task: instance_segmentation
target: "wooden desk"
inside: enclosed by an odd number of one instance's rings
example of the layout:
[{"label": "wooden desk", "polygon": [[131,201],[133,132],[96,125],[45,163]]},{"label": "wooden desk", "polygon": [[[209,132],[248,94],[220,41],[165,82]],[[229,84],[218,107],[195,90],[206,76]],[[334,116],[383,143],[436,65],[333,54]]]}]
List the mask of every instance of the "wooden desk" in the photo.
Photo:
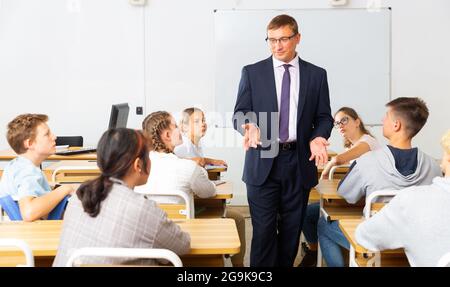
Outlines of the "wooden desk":
[{"label": "wooden desk", "polygon": [[316,188],[312,188],[309,195],[308,203],[310,203],[319,202],[320,200],[320,194],[318,193]]},{"label": "wooden desk", "polygon": [[208,174],[208,178],[211,180],[218,180],[220,177],[220,173],[222,172],[226,172],[227,170],[227,168],[216,168],[212,169],[207,169]]},{"label": "wooden desk", "polygon": [[[213,262],[215,264],[223,263],[222,255],[227,254],[237,254],[240,249],[240,243],[235,223],[233,219],[192,219],[176,222],[182,229],[190,234],[191,238],[191,249],[188,255],[182,257],[183,262],[189,262],[193,265],[206,264]],[[36,265],[40,263],[51,263],[56,255],[61,233],[62,221],[48,221],[44,220],[29,223],[25,222],[0,222],[0,238],[15,238],[24,240],[31,248],[35,257]],[[0,248],[0,265],[8,264],[10,266],[16,264],[22,257],[18,251],[11,248]]]},{"label": "wooden desk", "polygon": [[[96,160],[97,156],[95,152],[91,153],[87,153],[72,155],[65,156],[61,155],[53,155],[49,156],[46,160],[68,160],[72,161],[77,160]],[[0,161],[9,161],[17,157],[17,154],[11,149],[7,150],[4,150],[0,151]],[[72,147],[69,149],[79,149],[76,147]]]},{"label": "wooden desk", "polygon": [[340,179],[326,180],[319,180],[319,183],[316,188],[320,196],[320,206],[321,214],[328,220],[353,219],[351,218],[358,219],[363,216],[364,201],[363,199],[356,204],[351,204],[347,203],[343,197],[338,194],[337,189]]},{"label": "wooden desk", "polygon": [[52,164],[43,169],[44,174],[49,182],[52,181],[52,175],[55,170],[62,167],[73,167],[62,170],[56,174],[56,182],[62,183],[67,182],[81,183],[88,180],[92,179],[100,175],[100,170],[98,169],[96,160],[78,160],[74,161],[62,160],[64,161],[59,161]]},{"label": "wooden desk", "polygon": [[226,208],[227,200],[233,198],[233,186],[232,182],[226,182],[226,183],[216,186],[217,192],[215,196],[210,198],[200,198],[194,195],[194,202],[196,209],[201,211],[196,215],[196,218],[217,218],[226,217]]},{"label": "wooden desk", "polygon": [[[335,170],[333,178],[336,179],[341,179],[346,175],[349,170],[349,168],[347,167],[339,167]],[[320,180],[321,175],[323,171],[323,167],[319,167],[318,170],[318,177]]]},{"label": "wooden desk", "polygon": [[[56,178],[58,182],[75,182],[80,183],[94,178],[100,174],[100,172],[98,169],[94,170],[88,169],[82,170],[83,167],[97,167],[96,158],[95,154],[95,159],[81,160],[62,160],[58,162],[52,164],[46,167],[43,171],[49,181],[51,181],[51,177],[54,170],[61,167],[66,166],[70,166],[75,168],[65,170],[59,174]],[[219,179],[221,172],[224,172],[228,169],[224,168],[217,168],[208,170],[208,176],[210,180],[215,180]],[[52,159],[53,155],[48,160]]]},{"label": "wooden desk", "polygon": [[338,194],[337,189],[338,185],[340,181],[339,179],[327,180],[329,179],[322,179],[324,180],[319,180],[319,184],[315,187],[317,191],[323,199],[343,199],[343,197]]},{"label": "wooden desk", "polygon": [[350,267],[356,267],[360,266],[371,267],[379,267],[381,266],[386,267],[405,266],[409,266],[409,264],[403,249],[389,250],[384,251],[380,252],[372,251],[368,250],[361,246],[356,242],[355,233],[357,227],[364,219],[343,219],[339,221],[339,226],[342,231],[347,239],[350,243]]},{"label": "wooden desk", "polygon": [[329,159],[329,160],[333,157],[337,155],[337,153],[335,151],[331,150],[327,150],[328,155]]}]

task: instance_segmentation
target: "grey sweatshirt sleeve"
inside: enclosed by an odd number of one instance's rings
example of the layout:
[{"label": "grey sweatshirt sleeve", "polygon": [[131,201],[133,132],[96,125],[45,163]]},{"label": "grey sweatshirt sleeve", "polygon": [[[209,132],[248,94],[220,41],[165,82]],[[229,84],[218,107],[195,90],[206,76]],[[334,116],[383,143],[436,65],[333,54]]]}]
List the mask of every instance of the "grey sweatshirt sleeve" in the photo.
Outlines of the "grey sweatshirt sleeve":
[{"label": "grey sweatshirt sleeve", "polygon": [[403,220],[403,205],[402,200],[403,196],[399,194],[392,199],[384,208],[372,217],[359,225],[355,232],[356,241],[365,248],[372,251],[379,251],[389,249],[396,249],[404,247],[401,238],[402,230],[406,224]]},{"label": "grey sweatshirt sleeve", "polygon": [[365,178],[360,169],[360,166],[354,162],[348,173],[342,180],[340,183],[337,191],[347,202],[353,204],[357,202],[361,197],[365,196],[366,185],[364,180]]}]

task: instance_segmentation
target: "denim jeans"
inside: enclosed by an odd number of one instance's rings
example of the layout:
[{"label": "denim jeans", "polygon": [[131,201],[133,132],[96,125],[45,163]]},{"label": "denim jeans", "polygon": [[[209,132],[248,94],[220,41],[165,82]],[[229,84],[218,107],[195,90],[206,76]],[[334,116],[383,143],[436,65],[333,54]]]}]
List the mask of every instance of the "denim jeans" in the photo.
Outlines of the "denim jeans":
[{"label": "denim jeans", "polygon": [[303,233],[308,243],[318,243],[317,226],[320,214],[320,203],[313,203],[308,205],[306,211],[306,215],[303,227]]},{"label": "denim jeans", "polygon": [[327,222],[325,218],[321,217],[318,222],[318,236],[319,242],[323,257],[328,267],[344,267],[345,265],[344,260],[340,246],[348,250],[350,249],[350,245],[348,241],[342,232],[339,227],[339,221],[335,221]]}]

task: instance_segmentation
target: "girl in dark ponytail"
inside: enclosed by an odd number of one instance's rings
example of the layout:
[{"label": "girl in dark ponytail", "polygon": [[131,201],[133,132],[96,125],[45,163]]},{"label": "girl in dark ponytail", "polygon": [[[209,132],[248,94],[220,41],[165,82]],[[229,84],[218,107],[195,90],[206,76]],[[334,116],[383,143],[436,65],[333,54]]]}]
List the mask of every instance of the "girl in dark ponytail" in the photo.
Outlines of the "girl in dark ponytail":
[{"label": "girl in dark ponytail", "polygon": [[135,160],[140,159],[143,164],[143,169],[148,177],[150,162],[148,156],[148,148],[142,133],[139,131],[123,128],[109,130],[104,133],[99,141],[97,151],[97,161],[101,174],[98,178],[87,182],[80,186],[77,192],[77,196],[82,202],[84,211],[88,213],[91,217],[95,217],[99,214],[101,202],[107,197],[115,180],[120,180],[125,176]]},{"label": "girl in dark ponytail", "polygon": [[[85,183],[78,189],[76,197],[72,197],[65,212],[63,226],[57,255],[53,264],[55,266],[64,266],[74,250],[84,247],[154,248],[163,248],[168,249],[180,255],[187,253],[190,249],[190,237],[174,223],[168,219],[166,213],[157,206],[155,202],[134,191],[135,186],[146,184],[150,171],[150,164],[148,142],[140,131],[122,128],[108,130],[104,133],[99,141],[97,148],[97,161],[101,174],[98,178]],[[91,259],[83,258],[83,264],[122,264],[127,263],[136,264],[136,260],[132,262],[125,258],[101,258],[95,257]],[[145,259],[142,263],[147,264],[154,263]]]}]

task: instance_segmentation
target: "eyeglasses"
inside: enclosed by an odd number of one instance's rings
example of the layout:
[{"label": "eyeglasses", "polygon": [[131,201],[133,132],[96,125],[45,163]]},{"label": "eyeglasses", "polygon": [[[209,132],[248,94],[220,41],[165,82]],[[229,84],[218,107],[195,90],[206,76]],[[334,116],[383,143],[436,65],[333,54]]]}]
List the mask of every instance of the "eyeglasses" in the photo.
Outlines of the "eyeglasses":
[{"label": "eyeglasses", "polygon": [[280,42],[281,44],[285,44],[290,40],[298,34],[293,34],[292,36],[286,37],[282,37],[278,39],[274,38],[270,38],[266,37],[265,41],[269,43],[270,45],[274,45],[278,43],[276,42]]},{"label": "eyeglasses", "polygon": [[336,121],[334,122],[334,126],[336,129],[340,127],[340,125],[346,125],[348,123],[349,119],[346,115],[345,117],[343,117],[340,121]]}]

